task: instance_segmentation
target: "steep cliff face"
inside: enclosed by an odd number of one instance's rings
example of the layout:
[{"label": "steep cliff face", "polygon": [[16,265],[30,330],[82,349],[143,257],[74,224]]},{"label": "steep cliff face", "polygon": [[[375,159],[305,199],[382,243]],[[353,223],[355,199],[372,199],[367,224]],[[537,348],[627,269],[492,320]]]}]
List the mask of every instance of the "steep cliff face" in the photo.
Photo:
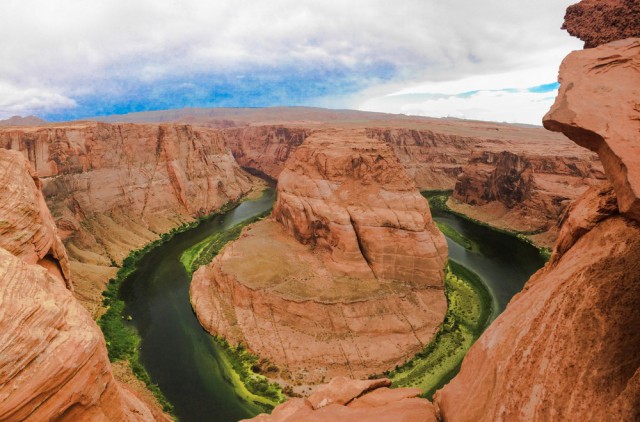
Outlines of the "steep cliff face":
[{"label": "steep cliff face", "polygon": [[38,264],[46,268],[53,275],[62,281],[69,289],[73,288],[70,277],[69,262],[66,251],[57,233],[55,224],[45,203],[41,190],[41,184],[32,167],[19,152],[0,149],[0,185],[2,189],[2,201],[0,205],[0,246],[29,264]]},{"label": "steep cliff face", "polygon": [[237,199],[251,189],[252,181],[239,167],[227,149],[218,131],[196,130],[184,125],[114,125],[94,123],[40,128],[14,128],[0,131],[0,147],[20,151],[27,157],[41,179],[46,202],[51,210],[71,258],[71,267],[75,275],[76,293],[86,306],[97,313],[101,293],[107,280],[116,272],[113,263],[118,263],[131,251],[156,238],[159,234],[194,218],[211,212],[227,202]]},{"label": "steep cliff face", "polygon": [[248,227],[237,241],[228,246],[211,263],[194,274],[191,290],[192,303],[202,325],[212,333],[221,334],[233,342],[242,342],[258,355],[268,358],[283,370],[281,375],[291,381],[315,383],[339,375],[362,377],[391,368],[422,348],[433,336],[446,311],[442,271],[447,255],[446,241],[431,219],[427,203],[417,191],[388,146],[365,137],[362,131],[330,131],[314,133],[296,150],[279,178],[278,199],[271,218]]},{"label": "steep cliff face", "polygon": [[0,420],[152,420],[163,415],[155,414],[132,393],[114,381],[101,332],[87,311],[74,299],[69,278],[67,259],[51,217],[39,191],[39,181],[20,153],[0,149],[0,196],[5,201],[0,211],[3,226],[0,235],[0,376]]},{"label": "steep cliff face", "polygon": [[469,152],[477,145],[482,142],[482,138],[434,132],[429,130],[368,128],[366,132],[368,137],[381,140],[389,144],[405,168],[408,174],[415,182],[420,190],[431,190],[452,189],[458,176],[469,157]]},{"label": "steep cliff face", "polygon": [[613,41],[633,37],[640,37],[640,3],[636,0],[588,0],[569,6],[566,13],[563,27],[572,35],[585,41],[585,48],[592,48]]},{"label": "steep cliff face", "polygon": [[605,179],[601,166],[594,154],[577,147],[567,149],[561,154],[557,154],[559,148],[548,150],[537,150],[535,144],[526,150],[515,145],[508,151],[498,148],[485,147],[474,150],[457,181],[449,206],[453,209],[471,217],[501,228],[528,233],[536,243],[542,246],[551,247],[555,241],[558,233],[558,222],[571,202],[584,193],[589,186],[598,184]]},{"label": "steep cliff face", "polygon": [[312,130],[303,128],[276,126],[254,126],[243,128],[224,130],[225,140],[227,145],[240,165],[258,170],[273,179],[277,179],[291,153],[311,134]]},{"label": "steep cliff face", "polygon": [[562,132],[577,143],[598,153],[612,186],[590,189],[572,207],[563,225],[550,263],[529,280],[523,291],[513,299],[505,311],[480,338],[466,356],[459,375],[435,396],[443,419],[459,421],[532,420],[640,420],[640,333],[636,328],[640,322],[640,222],[637,187],[640,182],[638,140],[640,113],[637,102],[640,84],[640,39],[628,39],[570,54],[562,64],[560,74],[561,88],[556,102],[544,119],[545,127]]}]

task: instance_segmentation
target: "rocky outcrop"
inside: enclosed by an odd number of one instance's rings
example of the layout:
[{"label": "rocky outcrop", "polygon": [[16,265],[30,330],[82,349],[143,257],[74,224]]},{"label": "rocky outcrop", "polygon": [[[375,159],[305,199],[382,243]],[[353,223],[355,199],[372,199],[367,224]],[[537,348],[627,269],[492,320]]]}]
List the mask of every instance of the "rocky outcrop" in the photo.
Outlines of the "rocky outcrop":
[{"label": "rocky outcrop", "polygon": [[203,129],[195,130],[186,125],[82,124],[62,125],[40,128],[15,128],[0,131],[0,147],[20,151],[30,162],[41,180],[45,197],[71,258],[71,267],[75,276],[76,294],[93,313],[99,312],[100,295],[108,279],[115,274],[115,266],[130,252],[157,238],[162,233],[196,217],[210,213],[222,205],[239,198],[252,188],[252,180],[239,167],[227,149],[219,132]]},{"label": "rocky outcrop", "polygon": [[46,268],[53,275],[62,281],[68,289],[73,289],[70,276],[70,266],[66,251],[57,233],[56,227],[47,207],[41,191],[40,181],[31,166],[19,152],[0,149],[0,186],[2,190],[2,201],[0,205],[0,246],[29,264],[38,264]]},{"label": "rocky outcrop", "polygon": [[585,0],[568,7],[565,17],[565,21],[562,28],[567,30],[570,34],[579,38],[585,42],[585,48],[591,48],[614,41],[632,37],[640,37],[640,3],[636,0]]},{"label": "rocky outcrop", "polygon": [[457,421],[534,420],[640,420],[640,333],[636,328],[640,323],[640,218],[638,211],[637,187],[640,182],[638,141],[640,111],[638,105],[640,39],[626,39],[569,55],[562,64],[560,74],[561,88],[556,102],[544,119],[545,127],[564,133],[578,144],[597,152],[612,186],[590,189],[572,206],[564,222],[550,262],[530,279],[521,293],[514,297],[505,311],[476,342],[464,359],[460,373],[435,396],[443,420]]},{"label": "rocky outcrop", "polygon": [[598,153],[606,173],[616,192],[619,207],[622,214],[636,220],[640,220],[640,146],[637,141],[640,127],[640,38],[632,38],[622,41],[618,41],[592,49],[572,53],[563,61],[560,71],[560,91],[558,97],[562,101],[557,101],[544,119],[545,128],[563,133],[580,145]]},{"label": "rocky outcrop", "polygon": [[226,144],[232,152],[234,157],[241,166],[257,170],[275,180],[284,168],[285,163],[291,154],[311,133],[312,129],[278,126],[252,126],[252,127],[224,130]]},{"label": "rocky outcrop", "polygon": [[600,164],[595,155],[579,147],[563,148],[564,145],[548,148],[534,144],[529,147],[514,145],[507,152],[501,147],[496,148],[487,146],[474,150],[456,184],[452,198],[447,204],[454,210],[476,219],[507,230],[527,233],[537,245],[551,247],[558,236],[558,222],[564,214],[568,205],[593,185],[601,183],[605,178]]},{"label": "rocky outcrop", "polygon": [[275,408],[271,415],[260,415],[250,420],[257,422],[329,421],[344,422],[360,421],[383,422],[391,421],[400,422],[436,422],[437,419],[432,404],[426,400],[416,397],[421,393],[421,389],[411,388],[389,389],[391,382],[387,379],[360,381],[340,377],[334,379],[328,384],[322,386],[313,394],[307,398],[295,398]]},{"label": "rocky outcrop", "polygon": [[[438,393],[436,399],[444,420],[458,421],[601,420],[637,420],[640,415],[638,372],[640,357],[636,352],[640,344],[640,332],[631,328],[640,324],[640,299],[637,292],[640,287],[640,228],[637,223],[619,215],[602,196],[606,196],[606,190],[592,189],[578,202],[596,209],[601,220],[594,225],[580,215],[581,209],[574,209],[562,232],[551,264],[538,272],[527,283],[524,290],[512,299],[504,313],[491,325],[469,351],[463,362],[460,373]],[[575,227],[582,227],[582,236],[576,234]]]},{"label": "rocky outcrop", "polygon": [[39,182],[20,153],[0,149],[0,195],[5,202],[0,210],[1,225],[0,242],[0,420],[154,420],[164,416],[152,412],[141,400],[114,380],[102,334],[90,315],[74,298],[70,288],[69,276],[64,249],[39,191]]},{"label": "rocky outcrop", "polygon": [[442,271],[447,255],[446,241],[432,221],[427,203],[418,192],[386,144],[366,138],[363,132],[349,131],[316,132],[297,148],[279,178],[277,203],[271,218],[248,227],[239,239],[224,249],[211,264],[195,272],[191,286],[192,304],[200,321],[209,332],[222,335],[234,343],[244,343],[255,353],[270,360],[283,370],[281,374],[291,385],[300,382],[317,383],[338,375],[362,377],[391,368],[421,349],[434,335],[446,311]]}]

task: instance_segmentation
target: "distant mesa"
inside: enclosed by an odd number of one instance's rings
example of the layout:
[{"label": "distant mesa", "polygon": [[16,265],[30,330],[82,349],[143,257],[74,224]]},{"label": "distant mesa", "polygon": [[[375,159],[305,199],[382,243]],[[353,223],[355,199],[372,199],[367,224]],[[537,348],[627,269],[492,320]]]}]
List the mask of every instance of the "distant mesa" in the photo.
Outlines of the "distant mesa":
[{"label": "distant mesa", "polygon": [[17,116],[13,116],[10,118],[4,120],[0,120],[0,126],[43,126],[48,124],[49,122],[36,116],[31,115],[26,117]]}]

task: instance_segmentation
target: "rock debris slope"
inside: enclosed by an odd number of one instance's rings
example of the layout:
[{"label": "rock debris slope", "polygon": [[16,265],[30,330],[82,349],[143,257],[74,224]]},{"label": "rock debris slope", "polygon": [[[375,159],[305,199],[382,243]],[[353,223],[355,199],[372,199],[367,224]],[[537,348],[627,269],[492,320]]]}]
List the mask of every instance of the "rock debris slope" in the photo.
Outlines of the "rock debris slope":
[{"label": "rock debris slope", "polygon": [[389,148],[383,143],[366,138],[362,131],[329,131],[312,134],[291,156],[279,179],[277,200],[272,217],[248,227],[237,241],[229,245],[211,263],[194,274],[191,290],[192,303],[202,325],[212,333],[220,334],[235,343],[242,342],[253,352],[272,361],[281,369],[281,376],[291,383],[301,382],[316,383],[337,375],[361,377],[391,368],[421,349],[437,331],[446,310],[442,270],[447,257],[446,241],[431,219],[427,202],[418,192]]}]

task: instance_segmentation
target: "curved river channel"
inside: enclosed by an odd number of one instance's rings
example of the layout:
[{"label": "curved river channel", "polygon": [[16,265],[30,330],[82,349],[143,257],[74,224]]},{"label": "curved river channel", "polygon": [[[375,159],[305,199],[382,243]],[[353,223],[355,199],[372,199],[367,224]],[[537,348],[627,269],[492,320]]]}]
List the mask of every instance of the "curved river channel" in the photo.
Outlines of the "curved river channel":
[{"label": "curved river channel", "polygon": [[[228,380],[227,366],[221,358],[223,351],[208,333],[203,330],[193,312],[189,300],[189,277],[179,259],[182,252],[218,231],[222,231],[271,209],[275,196],[275,190],[269,188],[261,198],[243,202],[234,209],[213,218],[186,232],[180,234],[146,254],[139,262],[136,270],[122,284],[119,294],[126,304],[125,312],[133,317],[131,323],[138,331],[141,338],[140,359],[152,378],[175,408],[175,414],[182,421],[235,421],[261,413],[259,407],[238,397]],[[451,258],[479,275],[487,285],[494,300],[495,316],[502,311],[512,296],[520,290],[530,275],[544,264],[536,248],[512,236],[496,232],[443,211],[432,210],[434,219],[447,224],[477,245],[473,253],[448,239]]]}]

